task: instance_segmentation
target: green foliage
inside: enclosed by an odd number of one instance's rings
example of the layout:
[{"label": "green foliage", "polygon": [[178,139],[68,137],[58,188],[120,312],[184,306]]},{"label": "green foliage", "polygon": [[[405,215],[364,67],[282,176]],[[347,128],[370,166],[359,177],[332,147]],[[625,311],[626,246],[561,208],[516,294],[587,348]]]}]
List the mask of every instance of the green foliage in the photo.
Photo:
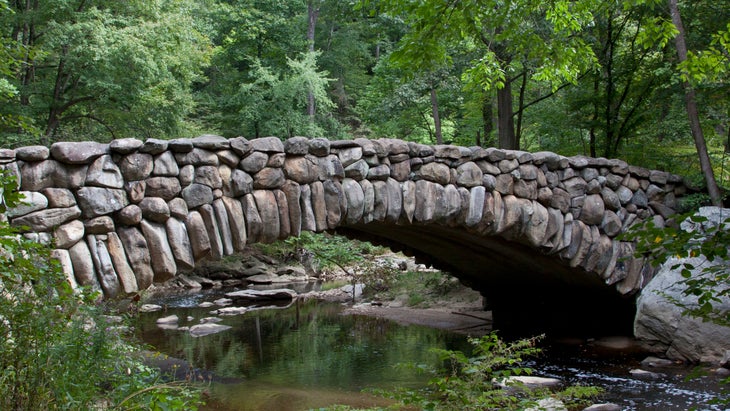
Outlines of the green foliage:
[{"label": "green foliage", "polygon": [[718,224],[709,224],[706,217],[691,213],[677,218],[687,228],[658,227],[651,221],[632,227],[622,238],[636,240],[636,250],[635,257],[649,259],[653,265],[660,265],[672,261],[671,270],[680,270],[683,279],[680,283],[683,287],[682,295],[694,298],[696,302],[688,303],[673,299],[673,303],[684,309],[683,314],[730,327],[730,311],[717,310],[717,304],[730,295],[730,265],[728,258],[730,239],[730,216]]},{"label": "green foliage", "polygon": [[[16,410],[82,410],[100,408],[121,410],[147,408],[150,403],[153,409],[169,409],[172,405],[194,410],[199,402],[197,391],[182,387],[171,396],[169,392],[152,388],[160,378],[159,373],[143,365],[139,360],[138,349],[124,339],[122,334],[125,328],[103,313],[102,307],[95,305],[98,295],[88,290],[73,290],[47,245],[31,242],[3,222],[0,226],[0,408]],[[19,199],[12,187],[12,181],[2,177],[4,206],[13,206]]]},{"label": "green foliage", "polygon": [[[396,399],[406,406],[414,406],[424,410],[483,410],[487,409],[518,410],[536,406],[537,400],[547,397],[553,397],[565,402],[568,407],[583,406],[602,392],[599,388],[575,386],[552,392],[546,389],[530,388],[508,378],[516,376],[533,374],[533,370],[523,365],[525,358],[538,356],[541,351],[536,345],[541,337],[507,342],[500,339],[495,332],[482,337],[469,339],[474,348],[471,357],[459,351],[439,349],[434,351],[446,367],[435,369],[428,366],[409,365],[435,375],[426,388],[421,390],[400,389],[394,392],[380,392]],[[506,387],[501,387],[498,383],[506,383]]]}]

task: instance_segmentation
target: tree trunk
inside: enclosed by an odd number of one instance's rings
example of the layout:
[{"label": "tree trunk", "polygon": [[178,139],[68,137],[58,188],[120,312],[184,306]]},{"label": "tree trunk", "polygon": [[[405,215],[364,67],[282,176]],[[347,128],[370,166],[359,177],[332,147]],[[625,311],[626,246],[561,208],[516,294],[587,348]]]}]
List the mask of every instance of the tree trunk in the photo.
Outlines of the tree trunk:
[{"label": "tree trunk", "polygon": [[506,81],[503,88],[497,90],[498,122],[499,148],[504,149],[519,150],[519,142],[516,138],[514,127],[512,97],[511,83]]},{"label": "tree trunk", "polygon": [[492,132],[494,128],[493,119],[493,101],[488,93],[484,93],[482,100],[482,121],[483,127],[484,143],[489,146],[493,146],[492,136]]},{"label": "tree trunk", "polygon": [[440,120],[436,89],[432,86],[430,91],[430,95],[432,108],[432,114],[434,122],[434,130],[437,144],[443,144],[443,140]]},{"label": "tree trunk", "polygon": [[[314,2],[316,0],[309,0],[307,4],[308,6],[308,17],[307,38],[310,52],[314,52],[315,29],[319,13],[319,7],[315,7]],[[307,114],[310,118],[310,121],[314,119],[316,109],[314,95],[310,89],[307,96]]]},{"label": "tree trunk", "polygon": [[[699,158],[701,170],[704,176],[713,206],[722,207],[722,197],[714,175],[702,129],[700,123],[694,88],[686,81],[682,83],[685,91],[685,101],[692,134]],[[669,6],[672,20],[678,31],[675,42],[680,63],[686,61],[687,57],[687,48],[685,40],[685,33],[678,6],[677,0],[669,0]]]}]

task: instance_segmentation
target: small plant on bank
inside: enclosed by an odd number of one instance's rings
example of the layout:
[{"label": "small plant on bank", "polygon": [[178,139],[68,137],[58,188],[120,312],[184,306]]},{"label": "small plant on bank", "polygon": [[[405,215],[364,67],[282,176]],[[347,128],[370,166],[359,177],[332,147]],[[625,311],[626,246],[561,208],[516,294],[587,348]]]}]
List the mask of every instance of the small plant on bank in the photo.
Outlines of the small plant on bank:
[{"label": "small plant on bank", "polygon": [[[100,409],[124,410],[135,409],[157,410],[170,409],[195,409],[200,402],[198,391],[186,386],[159,386],[160,373],[140,363],[139,349],[122,336],[123,327],[108,320],[100,305],[96,305],[98,294],[90,290],[72,290],[57,261],[51,259],[50,247],[27,240],[5,222],[0,222],[0,410],[77,410]],[[12,177],[1,176],[0,181],[4,189],[0,211],[16,206],[21,199],[17,195]]]}]

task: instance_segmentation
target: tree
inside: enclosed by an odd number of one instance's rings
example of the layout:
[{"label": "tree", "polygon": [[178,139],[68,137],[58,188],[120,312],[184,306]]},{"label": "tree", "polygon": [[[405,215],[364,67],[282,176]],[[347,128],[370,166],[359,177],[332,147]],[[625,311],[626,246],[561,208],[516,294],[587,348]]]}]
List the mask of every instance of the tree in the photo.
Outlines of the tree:
[{"label": "tree", "polygon": [[[686,78],[683,83],[683,87],[685,91],[685,97],[687,113],[693,138],[697,151],[699,157],[701,170],[704,176],[708,191],[713,205],[718,206],[722,206],[722,196],[715,178],[711,162],[709,157],[706,143],[700,122],[695,90]],[[680,64],[686,64],[688,57],[688,51],[685,39],[685,31],[678,5],[677,0],[669,0],[669,7],[672,21],[677,30],[675,38],[675,42]]]},{"label": "tree", "polygon": [[465,82],[478,85],[485,90],[496,90],[497,100],[499,147],[513,149],[519,148],[518,136],[515,132],[513,92],[512,87],[516,81],[530,78],[551,83],[555,88],[564,82],[574,82],[580,72],[594,64],[594,57],[590,49],[578,35],[592,20],[591,9],[599,6],[599,2],[588,0],[575,2],[561,1],[548,3],[530,0],[515,1],[507,5],[492,0],[475,0],[443,3],[435,0],[416,2],[400,0],[384,0],[377,3],[387,12],[404,18],[411,27],[393,57],[404,67],[412,67],[415,72],[424,71],[450,64],[454,57],[449,52],[457,44],[475,56],[463,75]]}]

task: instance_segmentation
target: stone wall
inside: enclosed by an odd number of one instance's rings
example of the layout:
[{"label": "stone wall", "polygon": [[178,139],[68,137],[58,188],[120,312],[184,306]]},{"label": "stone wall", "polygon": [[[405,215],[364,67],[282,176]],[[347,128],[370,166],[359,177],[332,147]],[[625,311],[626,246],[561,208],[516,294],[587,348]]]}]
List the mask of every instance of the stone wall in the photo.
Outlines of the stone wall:
[{"label": "stone wall", "polygon": [[631,166],[622,161],[579,157],[566,158],[550,152],[533,153],[452,146],[429,146],[390,139],[342,141],[297,137],[282,141],[275,137],[250,140],[207,135],[191,139],[161,140],[119,139],[107,144],[91,142],[59,142],[47,148],[40,145],[0,151],[0,165],[17,176],[28,204],[6,212],[12,226],[27,226],[27,236],[43,241],[54,241],[54,255],[60,262],[71,283],[100,288],[108,298],[131,293],[194,268],[197,261],[208,258],[216,259],[242,250],[246,243],[269,242],[297,235],[303,230],[318,232],[355,225],[441,226],[459,228],[482,238],[503,238],[505,243],[531,247],[536,253],[552,256],[562,264],[596,275],[625,295],[637,291],[652,275],[640,261],[623,261],[620,257],[631,255],[632,245],[613,240],[622,230],[636,222],[652,218],[661,226],[674,212],[677,200],[687,190],[678,176]]}]

